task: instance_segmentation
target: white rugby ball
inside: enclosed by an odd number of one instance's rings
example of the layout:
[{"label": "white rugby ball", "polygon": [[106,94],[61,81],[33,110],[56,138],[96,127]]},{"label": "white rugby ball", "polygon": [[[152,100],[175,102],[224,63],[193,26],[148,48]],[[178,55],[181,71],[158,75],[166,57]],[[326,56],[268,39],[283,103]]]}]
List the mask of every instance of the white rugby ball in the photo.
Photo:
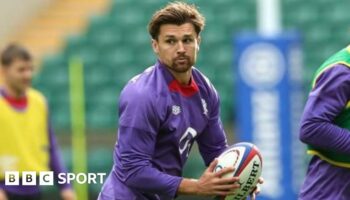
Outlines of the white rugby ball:
[{"label": "white rugby ball", "polygon": [[257,147],[253,144],[245,142],[241,142],[233,145],[227,148],[218,158],[218,163],[214,170],[214,172],[220,171],[221,169],[229,167],[233,167],[235,169],[233,172],[225,174],[223,177],[239,177],[239,182],[240,188],[236,189],[234,195],[224,196],[219,196],[214,199],[219,200],[245,200],[248,195],[253,191],[256,186],[262,171],[262,157]]}]

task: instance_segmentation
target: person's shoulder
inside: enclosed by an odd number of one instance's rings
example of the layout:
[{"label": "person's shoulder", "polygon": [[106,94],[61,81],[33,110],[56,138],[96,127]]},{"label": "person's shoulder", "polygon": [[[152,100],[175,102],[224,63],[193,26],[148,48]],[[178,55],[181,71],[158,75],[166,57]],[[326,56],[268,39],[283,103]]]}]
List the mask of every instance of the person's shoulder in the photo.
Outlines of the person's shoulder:
[{"label": "person's shoulder", "polygon": [[36,109],[41,110],[44,112],[47,112],[48,110],[48,103],[46,97],[38,90],[33,88],[29,88],[27,91],[27,97],[33,104],[36,108]]},{"label": "person's shoulder", "polygon": [[155,72],[156,68],[156,66],[154,65],[147,67],[144,71],[138,74],[131,78],[128,82],[128,84],[139,83],[144,84],[142,83],[148,80],[153,77],[153,73]]},{"label": "person's shoulder", "polygon": [[119,112],[122,113],[120,120],[124,123],[127,123],[124,118],[127,116],[131,117],[135,113],[139,114],[141,113],[148,118],[158,117],[164,112],[163,107],[163,101],[159,96],[156,90],[156,85],[154,80],[153,69],[149,68],[144,72],[138,75],[131,79],[123,89],[120,95],[119,100]]},{"label": "person's shoulder", "polygon": [[143,72],[135,76],[131,79],[128,82],[123,89],[121,93],[121,98],[122,100],[126,99],[131,100],[136,100],[149,101],[153,99],[155,92],[154,85],[156,80],[154,80],[155,78],[154,74],[155,68],[156,67],[152,66],[150,67],[149,67]]},{"label": "person's shoulder", "polygon": [[205,85],[212,86],[212,84],[208,77],[204,74],[198,69],[195,67],[193,67],[192,73],[193,71],[193,76],[194,76],[201,81],[199,82],[202,83]]},{"label": "person's shoulder", "polygon": [[313,95],[318,94],[322,92],[327,92],[338,93],[341,91],[349,91],[350,87],[350,67],[344,64],[342,64],[338,63],[333,65],[327,69],[318,74],[313,80],[311,94]]},{"label": "person's shoulder", "polygon": [[29,88],[27,91],[27,93],[28,97],[35,100],[40,102],[41,103],[46,104],[46,100],[47,102],[46,98],[43,93],[38,90],[34,88]]},{"label": "person's shoulder", "polygon": [[217,92],[216,89],[208,77],[201,72],[201,71],[194,67],[193,68],[193,75],[196,80],[197,85],[203,90],[207,93],[212,95],[217,96]]},{"label": "person's shoulder", "polygon": [[346,81],[349,78],[350,81],[350,66],[340,63],[336,63],[332,65],[320,72],[315,76],[315,79],[313,85],[314,85],[319,82],[323,82],[325,80],[334,79],[338,79],[344,76]]},{"label": "person's shoulder", "polygon": [[332,73],[347,74],[349,74],[350,72],[350,65],[348,65],[344,63],[334,63],[325,68],[320,71],[319,72],[320,76],[322,74]]},{"label": "person's shoulder", "polygon": [[334,64],[331,68],[333,72],[334,71],[338,73],[350,74],[350,65],[347,65],[343,63],[338,63]]}]

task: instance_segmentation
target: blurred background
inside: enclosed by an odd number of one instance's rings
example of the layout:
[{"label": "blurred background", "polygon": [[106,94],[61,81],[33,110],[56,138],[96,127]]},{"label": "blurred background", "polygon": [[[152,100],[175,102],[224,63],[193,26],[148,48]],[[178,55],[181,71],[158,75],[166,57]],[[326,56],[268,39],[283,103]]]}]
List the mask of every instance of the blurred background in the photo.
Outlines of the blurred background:
[{"label": "blurred background", "polygon": [[[72,141],[68,68],[71,58],[76,57],[81,59],[84,68],[85,110],[88,172],[110,172],[112,165],[112,152],[116,141],[118,102],[120,91],[129,79],[155,63],[156,58],[151,48],[147,25],[153,13],[169,1],[163,0],[17,0],[4,1],[0,1],[0,47],[4,46],[10,42],[16,41],[24,45],[34,54],[37,64],[37,74],[34,81],[34,87],[40,90],[48,99],[51,113],[51,117],[61,149],[62,157],[68,169],[72,170]],[[257,26],[256,0],[190,0],[185,2],[195,3],[206,18],[206,27],[202,34],[201,48],[196,66],[211,80],[217,89],[221,98],[221,114],[230,144],[235,143],[236,109],[236,74],[233,73],[236,50],[232,40],[236,34],[246,30],[255,31]],[[350,0],[281,0],[281,17],[284,30],[296,30],[301,34],[303,57],[302,80],[305,98],[315,69],[329,56],[349,43],[350,16],[347,12],[350,7]],[[205,167],[195,145],[183,173],[187,177],[199,177]],[[44,192],[46,199],[58,199],[58,190],[54,187],[45,187]],[[101,184],[91,184],[89,188],[89,199],[96,199],[101,187]],[[195,199],[190,197],[178,199]]]}]

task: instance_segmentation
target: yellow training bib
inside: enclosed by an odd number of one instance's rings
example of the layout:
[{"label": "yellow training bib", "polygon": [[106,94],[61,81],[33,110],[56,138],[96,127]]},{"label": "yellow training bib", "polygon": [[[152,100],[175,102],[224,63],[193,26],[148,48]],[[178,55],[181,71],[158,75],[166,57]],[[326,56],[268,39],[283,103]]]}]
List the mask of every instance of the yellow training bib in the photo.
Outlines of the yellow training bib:
[{"label": "yellow training bib", "polygon": [[43,95],[39,92],[33,89],[29,89],[27,92],[28,104],[26,110],[17,110],[14,108],[0,95],[0,180],[4,180],[4,171],[45,171],[49,169],[49,150],[48,117],[48,111],[46,101]]}]

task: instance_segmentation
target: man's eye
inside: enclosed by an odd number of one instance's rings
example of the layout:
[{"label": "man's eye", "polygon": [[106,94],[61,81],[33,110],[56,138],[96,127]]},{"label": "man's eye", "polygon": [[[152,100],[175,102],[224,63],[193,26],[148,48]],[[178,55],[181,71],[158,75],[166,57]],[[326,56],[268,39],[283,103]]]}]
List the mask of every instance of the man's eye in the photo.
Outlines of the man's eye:
[{"label": "man's eye", "polygon": [[170,44],[174,44],[175,42],[175,40],[166,40],[166,43]]},{"label": "man's eye", "polygon": [[185,43],[189,43],[193,42],[193,39],[189,38],[187,38],[182,41]]}]

